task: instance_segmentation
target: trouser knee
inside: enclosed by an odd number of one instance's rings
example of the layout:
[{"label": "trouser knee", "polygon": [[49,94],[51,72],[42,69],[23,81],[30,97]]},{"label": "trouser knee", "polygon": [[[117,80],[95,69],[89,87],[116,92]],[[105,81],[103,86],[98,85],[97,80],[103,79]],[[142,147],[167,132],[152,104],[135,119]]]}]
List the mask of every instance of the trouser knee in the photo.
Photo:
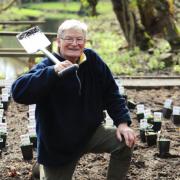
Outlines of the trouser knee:
[{"label": "trouser knee", "polygon": [[132,156],[133,148],[129,148],[124,142],[119,145],[121,146],[119,146],[112,152],[111,153],[111,157],[116,158],[114,159],[118,159],[122,161],[130,161]]}]

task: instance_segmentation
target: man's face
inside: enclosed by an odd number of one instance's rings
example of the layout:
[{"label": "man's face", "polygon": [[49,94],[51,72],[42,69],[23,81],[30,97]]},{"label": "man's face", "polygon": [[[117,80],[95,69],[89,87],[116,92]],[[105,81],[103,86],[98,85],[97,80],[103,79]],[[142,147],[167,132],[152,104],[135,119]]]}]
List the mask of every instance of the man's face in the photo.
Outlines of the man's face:
[{"label": "man's face", "polygon": [[80,30],[69,29],[71,30],[65,30],[61,38],[58,39],[58,46],[60,50],[61,55],[66,59],[72,61],[70,62],[75,63],[79,58],[83,52],[83,50],[85,46],[85,42],[86,42],[83,32]]}]

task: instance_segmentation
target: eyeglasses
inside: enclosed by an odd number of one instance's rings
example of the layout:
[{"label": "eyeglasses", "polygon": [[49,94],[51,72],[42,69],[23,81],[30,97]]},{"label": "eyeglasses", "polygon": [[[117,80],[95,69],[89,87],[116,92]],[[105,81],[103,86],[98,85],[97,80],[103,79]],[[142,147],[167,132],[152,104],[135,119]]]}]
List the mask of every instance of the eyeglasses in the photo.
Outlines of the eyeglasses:
[{"label": "eyeglasses", "polygon": [[83,44],[85,39],[82,37],[74,37],[76,38],[72,37],[61,37],[61,39],[62,39],[66,42],[70,44],[72,44],[75,40],[77,44]]}]

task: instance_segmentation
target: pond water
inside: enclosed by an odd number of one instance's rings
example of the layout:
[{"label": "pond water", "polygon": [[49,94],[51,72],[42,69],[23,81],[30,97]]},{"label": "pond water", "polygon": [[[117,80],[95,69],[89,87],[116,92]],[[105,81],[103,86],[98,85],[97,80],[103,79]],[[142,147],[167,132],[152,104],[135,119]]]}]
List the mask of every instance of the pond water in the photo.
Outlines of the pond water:
[{"label": "pond water", "polygon": [[[0,76],[2,76],[6,78],[7,79],[14,78],[12,79],[17,78],[18,74],[20,74],[24,72],[24,70],[27,66],[28,58],[15,58],[7,57],[9,58],[0,57]],[[17,40],[16,37],[11,37],[3,36],[1,37],[0,38],[0,47],[3,48],[21,48],[21,46]],[[57,32],[57,30],[59,26],[63,20],[53,20],[47,19],[45,24],[39,26],[43,32]],[[23,29],[22,31],[24,31]]]}]

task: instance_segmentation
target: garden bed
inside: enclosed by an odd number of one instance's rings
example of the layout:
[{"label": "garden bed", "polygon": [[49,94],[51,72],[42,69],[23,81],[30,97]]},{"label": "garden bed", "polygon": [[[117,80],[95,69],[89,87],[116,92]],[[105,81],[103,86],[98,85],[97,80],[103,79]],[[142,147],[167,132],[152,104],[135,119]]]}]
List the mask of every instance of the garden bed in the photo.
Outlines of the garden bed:
[{"label": "garden bed", "polygon": [[[164,179],[178,180],[180,176],[180,129],[178,129],[178,126],[173,124],[172,120],[168,119],[163,119],[162,124],[162,129],[165,136],[171,140],[169,155],[167,157],[161,158],[159,156],[158,149],[156,145],[150,147],[149,148],[147,144],[140,141],[139,129],[139,124],[136,118],[136,111],[132,109],[131,113],[133,121],[132,126],[135,130],[137,134],[137,143],[136,143],[131,165],[127,178],[129,180],[153,180],[158,179],[166,180]],[[31,179],[32,171],[31,171],[33,163],[36,161],[36,153],[34,150],[34,156],[33,160],[27,161],[23,161],[22,155],[20,147],[20,135],[27,133],[27,128],[28,120],[27,115],[28,107],[23,105],[16,104],[15,102],[11,101],[8,109],[6,113],[6,119],[8,130],[7,140],[6,147],[2,149],[0,163],[0,179],[7,180],[20,180],[18,179],[26,180]],[[173,104],[180,106],[180,88],[175,87],[170,89],[164,89],[138,90],[132,89],[126,90],[128,97],[132,99],[137,103],[144,103],[145,107],[150,107],[153,111],[162,110],[164,102],[167,98],[171,98],[173,100]],[[105,180],[109,158],[109,154],[88,154],[83,157],[80,161],[75,172],[74,176],[74,180]]]}]

